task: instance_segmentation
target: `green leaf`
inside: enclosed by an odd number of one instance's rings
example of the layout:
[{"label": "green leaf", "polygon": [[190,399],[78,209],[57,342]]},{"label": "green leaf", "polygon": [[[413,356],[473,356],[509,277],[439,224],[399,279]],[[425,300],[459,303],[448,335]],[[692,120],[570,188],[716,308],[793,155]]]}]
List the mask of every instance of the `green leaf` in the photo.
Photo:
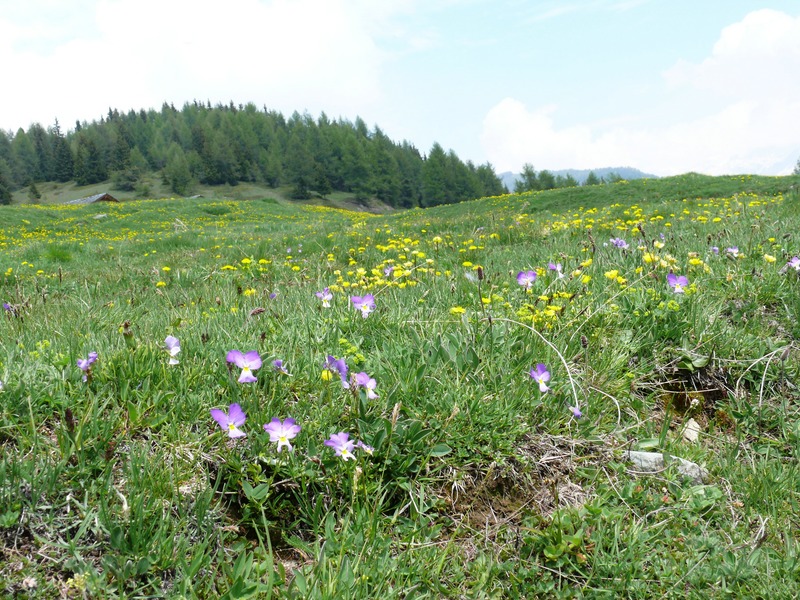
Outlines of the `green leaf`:
[{"label": "green leaf", "polygon": [[440,457],[448,454],[453,450],[449,446],[443,443],[435,445],[431,451],[431,457]]}]

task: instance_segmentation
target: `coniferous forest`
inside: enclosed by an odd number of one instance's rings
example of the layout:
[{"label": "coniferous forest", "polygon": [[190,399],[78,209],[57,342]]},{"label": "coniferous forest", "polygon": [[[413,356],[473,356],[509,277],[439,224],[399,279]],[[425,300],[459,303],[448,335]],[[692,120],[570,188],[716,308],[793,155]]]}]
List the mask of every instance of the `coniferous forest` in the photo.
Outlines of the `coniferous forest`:
[{"label": "coniferous forest", "polygon": [[273,187],[288,186],[294,198],[302,199],[335,191],[350,193],[361,201],[373,197],[394,208],[426,207],[501,194],[507,191],[489,163],[477,166],[435,143],[426,157],[408,141],[394,142],[377,126],[370,130],[363,120],[330,119],[323,113],[317,118],[295,112],[287,119],[281,113],[252,105],[215,105],[194,101],[179,109],[165,103],[159,111],[152,109],[122,113],[112,108],[100,121],[76,122],[73,130],[63,131],[57,120],[48,129],[37,123],[13,133],[0,131],[0,203],[11,203],[11,192],[29,185],[31,194],[36,194],[36,183],[75,181],[79,186],[109,181],[111,188],[134,191],[145,173],[157,171],[175,194],[188,195],[194,183],[213,185],[259,182]]}]

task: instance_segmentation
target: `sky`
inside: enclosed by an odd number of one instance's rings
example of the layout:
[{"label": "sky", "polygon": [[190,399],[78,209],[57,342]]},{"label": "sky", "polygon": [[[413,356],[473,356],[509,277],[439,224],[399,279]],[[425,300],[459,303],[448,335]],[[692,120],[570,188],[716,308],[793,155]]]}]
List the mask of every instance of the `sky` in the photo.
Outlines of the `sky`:
[{"label": "sky", "polygon": [[709,174],[788,174],[800,158],[800,2],[793,0],[230,0],[0,0],[0,128],[13,133],[36,122],[48,127],[58,119],[63,129],[73,129],[76,121],[98,121],[111,107],[124,112],[199,101],[257,105],[290,116],[294,111],[354,121],[358,116],[396,141],[407,140],[425,155],[435,142],[478,165],[490,162],[496,172],[519,172],[527,162],[537,170],[583,169],[630,166],[661,177],[692,171]]}]

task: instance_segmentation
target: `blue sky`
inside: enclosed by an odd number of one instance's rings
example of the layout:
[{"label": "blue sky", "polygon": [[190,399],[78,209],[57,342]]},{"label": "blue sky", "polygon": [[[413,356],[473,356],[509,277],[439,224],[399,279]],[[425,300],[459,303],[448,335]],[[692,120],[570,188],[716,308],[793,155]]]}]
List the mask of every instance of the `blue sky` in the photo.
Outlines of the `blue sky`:
[{"label": "blue sky", "polygon": [[13,131],[36,121],[49,126],[56,117],[68,129],[78,120],[96,120],[111,107],[121,110],[160,107],[165,100],[179,106],[192,99],[264,105],[289,115],[296,110],[377,124],[394,140],[407,139],[425,154],[435,142],[478,164],[490,161],[497,171],[519,171],[525,162],[542,169],[632,166],[661,176],[684,172],[777,174],[789,172],[800,157],[800,10],[797,0],[576,0],[570,1],[470,0],[183,0],[0,0],[0,52],[5,92],[0,102],[0,128]]}]

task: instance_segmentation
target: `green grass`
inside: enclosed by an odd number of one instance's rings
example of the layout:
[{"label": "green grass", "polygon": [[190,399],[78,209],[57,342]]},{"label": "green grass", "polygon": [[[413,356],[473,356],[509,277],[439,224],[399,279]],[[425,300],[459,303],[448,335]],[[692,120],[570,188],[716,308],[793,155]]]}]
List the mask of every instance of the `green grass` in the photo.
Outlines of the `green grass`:
[{"label": "green grass", "polygon": [[[797,339],[800,335],[800,279],[786,262],[800,253],[800,199],[795,178],[689,176],[495,198],[380,216],[270,198],[146,200],[77,207],[50,205],[0,207],[0,294],[9,307],[0,318],[0,597],[441,598],[792,597],[800,587],[798,525],[800,436]],[[628,448],[661,452],[701,464],[709,474],[703,482],[686,480],[673,465],[656,474],[640,474],[624,457]],[[326,355],[345,359],[352,374],[364,371],[377,380],[378,399],[321,375]],[[240,384],[224,359],[230,349],[257,350],[263,359],[256,383]],[[296,419],[302,428],[290,452],[278,453],[261,426],[274,417]],[[208,412],[234,403],[246,411],[245,438],[229,439]],[[345,462],[322,442],[340,431],[375,448]],[[376,311],[363,319],[348,297],[374,293]],[[528,373],[539,362],[553,375],[544,395]],[[669,271],[689,277],[687,292],[676,295],[665,282]],[[168,365],[165,336],[181,339],[180,364]],[[517,272],[534,268],[539,274],[529,293],[516,284]],[[99,355],[85,383],[76,362],[94,351]],[[701,428],[697,443],[681,434],[690,418]],[[335,296],[326,309],[314,293],[328,286]],[[292,377],[273,371],[272,360],[282,358]],[[626,251],[608,243],[613,236],[629,242]],[[564,278],[546,267],[560,262]]]}]

